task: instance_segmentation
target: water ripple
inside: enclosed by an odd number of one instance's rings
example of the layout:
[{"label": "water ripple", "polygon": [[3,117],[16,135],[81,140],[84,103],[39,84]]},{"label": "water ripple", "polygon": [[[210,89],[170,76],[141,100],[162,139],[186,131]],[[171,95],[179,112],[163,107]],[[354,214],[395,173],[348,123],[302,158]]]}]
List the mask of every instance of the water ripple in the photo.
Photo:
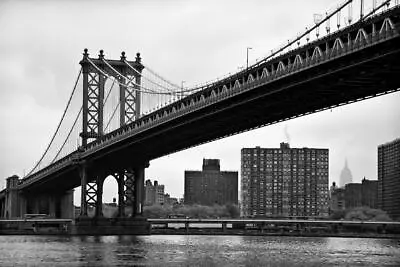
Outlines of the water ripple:
[{"label": "water ripple", "polygon": [[0,266],[164,266],[291,266],[400,266],[400,240],[360,238],[325,238],[291,237],[243,236],[155,236],[94,236],[82,237],[50,236],[0,236]]}]

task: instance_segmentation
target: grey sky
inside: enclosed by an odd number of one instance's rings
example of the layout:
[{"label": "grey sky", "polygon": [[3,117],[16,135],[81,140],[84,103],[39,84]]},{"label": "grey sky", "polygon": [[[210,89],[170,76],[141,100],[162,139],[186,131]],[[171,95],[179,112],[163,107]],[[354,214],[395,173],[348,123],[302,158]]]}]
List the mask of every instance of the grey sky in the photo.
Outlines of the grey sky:
[{"label": "grey sky", "polygon": [[[92,56],[98,55],[98,49],[104,49],[107,58],[119,58],[120,52],[124,50],[131,59],[140,51],[144,63],[165,77],[179,85],[183,79],[189,86],[219,77],[246,64],[246,47],[253,47],[249,54],[251,62],[266,55],[284,41],[294,36],[312,22],[314,13],[323,13],[337,1],[330,0],[282,1],[239,1],[235,0],[211,1],[190,0],[186,1],[40,1],[0,1],[0,140],[0,180],[13,174],[21,175],[29,170],[40,156],[54,131],[68,98],[78,71],[83,49],[88,48]],[[180,152],[151,162],[145,178],[158,179],[173,196],[181,197],[183,193],[184,169],[201,169],[202,158],[220,158],[222,170],[240,170],[240,148],[245,147],[278,147],[280,142],[286,140],[289,133],[292,147],[317,147],[330,149],[330,181],[338,181],[346,157],[353,176],[353,181],[359,182],[363,176],[376,180],[377,145],[400,137],[400,93],[395,93],[256,130]],[[111,184],[113,188],[107,188],[105,194],[106,201],[110,201],[116,190],[116,185],[107,180],[107,185]]]}]

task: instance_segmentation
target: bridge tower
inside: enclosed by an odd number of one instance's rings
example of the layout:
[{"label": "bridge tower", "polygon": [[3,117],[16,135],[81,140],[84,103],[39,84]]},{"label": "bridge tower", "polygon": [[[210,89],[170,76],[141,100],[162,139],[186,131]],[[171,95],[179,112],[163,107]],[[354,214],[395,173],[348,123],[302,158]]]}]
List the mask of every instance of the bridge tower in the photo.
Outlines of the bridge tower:
[{"label": "bridge tower", "polygon": [[120,97],[119,101],[120,109],[120,127],[131,122],[140,117],[141,105],[141,95],[140,91],[141,79],[141,74],[144,67],[141,63],[140,53],[136,54],[135,61],[126,61],[125,52],[122,52],[120,60],[105,60],[103,50],[99,51],[98,58],[89,58],[88,49],[84,49],[83,58],[80,63],[83,71],[83,126],[81,135],[82,141],[82,146],[86,146],[90,139],[97,139],[104,134],[104,85],[107,78],[104,73],[117,79],[120,85]]},{"label": "bridge tower", "polygon": [[[83,70],[83,127],[81,135],[83,148],[92,140],[100,139],[104,134],[104,128],[103,128],[105,84],[106,79],[111,76],[115,78],[119,84],[119,122],[121,127],[130,123],[140,118],[141,102],[141,74],[144,67],[141,63],[140,53],[136,54],[135,61],[127,61],[124,51],[119,60],[111,60],[105,59],[103,50],[100,50],[98,58],[90,58],[87,49],[84,49],[83,58],[80,63]],[[132,208],[132,217],[142,214],[142,207],[144,199],[144,171],[148,166],[148,161],[144,160],[143,163],[122,163],[112,164],[95,168],[90,162],[80,161],[81,195],[81,218],[87,217],[88,213],[88,208],[96,208],[95,218],[102,217],[102,205],[103,185],[105,178],[111,175],[117,180],[118,188],[119,218],[126,217],[125,210],[126,206]]]},{"label": "bridge tower", "polygon": [[[133,122],[136,119],[140,118],[141,110],[141,93],[140,89],[141,81],[141,74],[144,67],[141,63],[140,53],[137,53],[135,61],[128,64],[134,68],[132,69],[127,66],[128,65],[124,65],[120,68],[120,72],[127,78],[121,77],[119,78],[120,86],[120,126]],[[125,63],[126,59],[125,52],[121,52],[121,62]]]}]

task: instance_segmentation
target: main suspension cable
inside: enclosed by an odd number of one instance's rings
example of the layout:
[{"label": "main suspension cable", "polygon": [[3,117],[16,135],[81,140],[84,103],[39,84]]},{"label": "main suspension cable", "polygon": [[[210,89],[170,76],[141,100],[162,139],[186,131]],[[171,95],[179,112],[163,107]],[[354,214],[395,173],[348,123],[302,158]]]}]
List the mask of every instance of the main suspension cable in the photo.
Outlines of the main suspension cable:
[{"label": "main suspension cable", "polygon": [[[176,92],[171,89],[160,84],[148,78],[138,71],[131,65],[130,65],[128,61],[124,60],[124,62],[130,69],[134,71],[139,75],[147,80],[151,83],[158,86],[171,92]],[[169,84],[171,83],[167,81],[163,78],[157,74],[153,72],[149,69],[150,74],[151,73],[165,82]],[[174,84],[173,87],[175,87],[180,90],[182,88],[176,87]]]},{"label": "main suspension cable", "polygon": [[[145,66],[146,69],[155,76],[159,78],[160,79],[173,87],[175,87],[177,89],[181,89],[181,87],[180,86],[173,83],[164,78],[160,75],[158,74],[150,68],[147,66]],[[125,63],[127,63],[126,60]],[[129,66],[129,63],[128,64]]]},{"label": "main suspension cable", "polygon": [[61,147],[58,151],[56,155],[53,159],[50,164],[53,164],[56,160],[59,155],[67,142],[79,118],[81,113],[82,113],[83,107],[81,106],[80,110],[77,115],[73,124],[73,125],[70,130],[65,140],[64,141],[63,145]]},{"label": "main suspension cable", "polygon": [[34,170],[38,167],[45,156],[49,150],[59,130],[64,119],[68,109],[72,100],[72,98],[76,90],[80,77],[82,73],[82,67],[80,70],[71,94],[68,101],[67,105],[65,108],[61,118],[55,132],[52,137],[50,142],[39,160],[29,173],[25,176],[28,176],[33,173]]},{"label": "main suspension cable", "polygon": [[[108,78],[113,79],[115,80],[117,84],[122,86],[128,88],[132,89],[134,91],[138,91],[143,93],[152,94],[170,95],[174,95],[172,93],[162,92],[157,92],[153,90],[147,88],[134,82],[133,80],[129,79],[123,75],[121,74],[105,61],[106,65],[107,65],[121,77],[126,79],[135,85],[135,86],[131,86],[120,82],[114,77],[113,76],[106,73],[102,70],[88,58],[89,63],[99,72]],[[139,88],[134,87],[136,86],[139,87]],[[143,90],[139,89],[141,88],[145,90]]]}]

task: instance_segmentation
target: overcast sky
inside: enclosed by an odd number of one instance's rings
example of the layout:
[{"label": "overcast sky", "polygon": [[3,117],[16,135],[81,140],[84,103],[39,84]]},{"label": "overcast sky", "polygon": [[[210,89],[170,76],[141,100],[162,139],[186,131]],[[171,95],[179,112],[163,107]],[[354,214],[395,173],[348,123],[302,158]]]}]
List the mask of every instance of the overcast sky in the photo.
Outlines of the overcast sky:
[{"label": "overcast sky", "polygon": [[[121,51],[126,51],[128,58],[133,59],[136,52],[141,52],[143,63],[178,85],[183,81],[189,86],[216,78],[246,65],[246,47],[252,47],[249,56],[251,62],[266,55],[284,41],[294,36],[312,22],[314,13],[323,13],[336,2],[331,0],[277,1],[256,0],[240,1],[236,0],[210,1],[189,0],[129,1],[13,1],[1,0],[0,8],[0,186],[4,186],[3,178],[16,174],[21,176],[31,168],[40,156],[56,127],[67,100],[80,67],[79,63],[84,48],[88,48],[92,56],[98,55],[98,49],[104,49],[107,58],[119,58]],[[346,158],[355,182],[360,182],[362,178],[377,179],[377,146],[400,136],[400,93],[395,93],[255,130],[167,156],[150,162],[150,168],[146,170],[146,178],[158,180],[172,196],[183,197],[184,169],[201,170],[202,158],[220,158],[222,169],[240,171],[240,149],[244,147],[278,147],[281,141],[290,141],[291,147],[305,147],[328,148],[330,159],[330,182],[338,180]],[[107,179],[104,198],[107,202],[116,196],[117,186],[111,179]]]}]

